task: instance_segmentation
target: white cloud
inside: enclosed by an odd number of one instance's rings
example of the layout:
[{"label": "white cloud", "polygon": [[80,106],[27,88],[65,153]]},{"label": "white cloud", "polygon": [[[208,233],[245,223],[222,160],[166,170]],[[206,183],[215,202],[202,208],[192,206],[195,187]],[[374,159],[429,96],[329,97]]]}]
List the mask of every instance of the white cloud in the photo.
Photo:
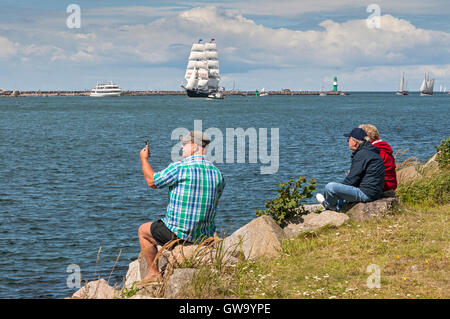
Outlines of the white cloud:
[{"label": "white cloud", "polygon": [[[123,67],[128,64],[137,65],[184,68],[191,44],[199,38],[206,40],[213,36],[217,40],[224,79],[231,76],[244,78],[248,75],[254,76],[259,72],[258,78],[285,73],[284,86],[290,81],[297,81],[295,71],[303,74],[303,85],[316,90],[304,75],[310,76],[305,70],[327,70],[321,77],[333,71],[356,79],[371,70],[379,75],[383,73],[382,68],[416,68],[421,65],[434,65],[437,71],[440,65],[449,65],[450,33],[418,28],[408,21],[386,14],[381,16],[381,29],[368,29],[365,19],[337,22],[330,20],[321,21],[319,29],[304,31],[285,28],[272,28],[259,24],[234,10],[228,10],[209,5],[176,13],[172,8],[165,10],[171,13],[147,23],[98,25],[94,17],[106,12],[121,13],[118,8],[89,9],[85,11],[93,27],[83,27],[77,30],[50,28],[45,22],[46,29],[26,29],[27,41],[16,43],[0,36],[0,59],[17,57],[24,63],[37,63],[51,67],[52,63],[74,63],[83,66],[111,65]],[[122,8],[124,14],[145,10],[139,7]],[[149,14],[156,15],[164,11],[150,9]],[[305,6],[313,6],[313,2],[306,1]],[[448,68],[443,68],[444,74],[449,75]],[[38,39],[30,44],[28,39]],[[315,84],[321,78],[314,78]]]},{"label": "white cloud", "polygon": [[[203,36],[209,34],[217,38],[224,53],[228,54],[227,59],[254,65],[290,66],[310,64],[338,66],[388,63],[386,64],[417,62],[416,54],[422,51],[427,51],[428,58],[433,58],[438,62],[446,57],[450,47],[450,34],[444,32],[420,29],[413,26],[410,22],[387,15],[381,16],[381,29],[369,29],[366,24],[366,20],[353,20],[342,23],[337,23],[330,20],[324,21],[320,24],[324,29],[317,31],[300,31],[283,28],[275,29],[256,24],[255,22],[238,14],[232,14],[224,10],[209,6],[209,7],[191,9],[180,14],[176,18],[158,21],[159,27],[164,24],[165,34],[172,35],[176,32],[181,32],[184,36],[178,35],[178,39],[189,39],[190,34],[192,39],[197,35]],[[146,31],[151,32],[153,28],[151,23]]]},{"label": "white cloud", "polygon": [[16,54],[17,50],[17,45],[7,39],[8,38],[2,37],[0,35],[0,59],[5,59]]},{"label": "white cloud", "polygon": [[[143,61],[153,63],[169,62],[181,54],[187,57],[188,52],[173,51],[172,44],[181,44],[187,47],[199,37],[206,38],[213,36],[217,39],[223,55],[227,60],[251,66],[267,65],[268,61],[275,67],[286,67],[310,64],[336,66],[376,64],[417,63],[421,60],[420,52],[426,52],[427,58],[437,61],[444,59],[450,48],[450,34],[445,32],[420,29],[405,20],[386,15],[381,17],[381,29],[368,29],[365,19],[339,23],[327,20],[320,24],[323,30],[300,31],[283,28],[276,29],[259,25],[244,16],[211,6],[184,11],[176,16],[162,18],[148,24],[130,25],[107,31],[113,40],[115,53],[130,54]],[[99,31],[98,39],[107,38],[106,32]]]},{"label": "white cloud", "polygon": [[[413,64],[425,59],[432,60],[436,63],[444,63],[450,49],[450,33],[417,28],[408,21],[388,15],[381,16],[381,29],[368,29],[365,19],[348,21],[340,23],[329,20],[320,23],[322,29],[305,31],[265,27],[239,14],[212,6],[186,10],[176,15],[161,18],[146,24],[126,25],[111,27],[106,26],[90,29],[86,32],[58,31],[51,37],[54,42],[40,45],[47,56],[49,48],[53,47],[55,56],[49,55],[50,59],[54,61],[66,58],[72,60],[78,57],[86,61],[107,61],[133,58],[137,62],[141,62],[157,64],[186,59],[190,44],[200,37],[207,39],[212,36],[217,39],[221,56],[225,61],[237,63],[242,67],[256,67],[270,64],[274,67],[289,67],[311,65],[338,67],[389,64]],[[37,44],[23,45],[20,54],[29,55],[39,51]],[[6,45],[10,56],[13,48],[10,44]]]},{"label": "white cloud", "polygon": [[166,6],[160,7],[138,6],[126,6],[114,7],[100,7],[90,8],[82,11],[84,17],[93,17],[97,18],[102,17],[109,18],[117,16],[122,17],[126,16],[131,17],[156,17],[167,16],[177,14],[177,11],[185,8],[185,6]]},{"label": "white cloud", "polygon": [[416,14],[419,12],[423,14],[446,14],[450,13],[450,8],[445,0],[398,0],[394,1],[390,0],[338,0],[279,0],[275,1],[271,0],[258,0],[236,1],[230,1],[186,1],[178,2],[198,6],[203,6],[207,4],[226,8],[238,13],[246,15],[262,15],[284,17],[292,18],[301,15],[309,13],[334,12],[343,12],[356,11],[361,12],[361,18],[365,18],[370,14],[365,11],[368,5],[374,3],[380,7],[382,14],[386,13],[397,14]]}]

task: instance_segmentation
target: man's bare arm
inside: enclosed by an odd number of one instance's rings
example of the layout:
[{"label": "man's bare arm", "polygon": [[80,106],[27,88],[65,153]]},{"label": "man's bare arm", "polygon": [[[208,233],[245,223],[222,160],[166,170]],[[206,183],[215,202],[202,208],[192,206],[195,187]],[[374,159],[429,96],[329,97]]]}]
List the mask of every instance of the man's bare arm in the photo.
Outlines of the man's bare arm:
[{"label": "man's bare arm", "polygon": [[153,169],[150,165],[148,161],[149,154],[148,145],[141,150],[140,155],[141,162],[143,174],[146,181],[149,187],[156,189],[157,188],[155,184],[154,183],[154,175],[155,173]]}]

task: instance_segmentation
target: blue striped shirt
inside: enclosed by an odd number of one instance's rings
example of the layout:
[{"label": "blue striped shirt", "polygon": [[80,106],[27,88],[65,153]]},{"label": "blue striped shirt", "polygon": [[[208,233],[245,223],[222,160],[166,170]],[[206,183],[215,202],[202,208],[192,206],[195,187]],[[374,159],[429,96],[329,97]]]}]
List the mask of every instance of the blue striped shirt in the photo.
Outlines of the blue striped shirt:
[{"label": "blue striped shirt", "polygon": [[169,187],[169,203],[167,207],[166,215],[162,220],[167,227],[181,239],[193,242],[205,236],[208,237],[213,236],[215,231],[215,218],[218,202],[225,185],[225,181],[219,169],[202,155],[196,155],[185,158],[184,160],[170,164],[167,168],[154,174],[154,182],[157,188]]}]

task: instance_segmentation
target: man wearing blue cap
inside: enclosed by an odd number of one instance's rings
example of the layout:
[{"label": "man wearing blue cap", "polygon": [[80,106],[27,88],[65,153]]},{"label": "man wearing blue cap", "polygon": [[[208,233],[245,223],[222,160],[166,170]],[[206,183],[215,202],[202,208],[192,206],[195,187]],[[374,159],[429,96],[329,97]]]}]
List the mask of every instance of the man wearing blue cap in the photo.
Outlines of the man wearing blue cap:
[{"label": "man wearing blue cap", "polygon": [[369,202],[378,199],[382,196],[384,185],[384,178],[385,170],[383,160],[379,153],[379,149],[371,144],[365,131],[360,128],[355,128],[349,133],[344,135],[347,139],[349,148],[353,151],[350,170],[342,183],[338,183],[332,182],[327,184],[323,195],[319,193],[316,196],[317,201],[327,209],[338,210],[340,205],[347,202]]}]

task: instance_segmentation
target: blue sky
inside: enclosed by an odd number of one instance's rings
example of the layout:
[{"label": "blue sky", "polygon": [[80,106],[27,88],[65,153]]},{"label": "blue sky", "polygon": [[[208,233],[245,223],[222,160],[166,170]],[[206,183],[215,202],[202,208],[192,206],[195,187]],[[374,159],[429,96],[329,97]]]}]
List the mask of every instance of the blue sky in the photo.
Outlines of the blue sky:
[{"label": "blue sky", "polygon": [[[430,0],[426,1],[305,0],[193,1],[92,1],[62,0],[26,1],[3,0],[0,15],[0,88],[9,89],[16,87],[22,90],[69,90],[90,89],[99,81],[115,80],[124,89],[178,90],[182,82],[191,44],[200,38],[207,39],[214,37],[218,45],[221,69],[221,84],[230,89],[234,85],[241,89],[250,90],[258,89],[276,90],[287,88],[295,90],[309,90],[330,89],[333,76],[337,76],[342,90],[392,91],[397,89],[401,73],[405,71],[410,91],[418,91],[424,72],[430,72],[436,80],[435,90],[441,85],[450,88],[450,7],[447,1]],[[81,29],[69,29],[66,24],[67,6],[73,2],[81,7]],[[380,7],[380,28],[367,28],[367,18],[371,13],[365,10],[372,2]]]}]

